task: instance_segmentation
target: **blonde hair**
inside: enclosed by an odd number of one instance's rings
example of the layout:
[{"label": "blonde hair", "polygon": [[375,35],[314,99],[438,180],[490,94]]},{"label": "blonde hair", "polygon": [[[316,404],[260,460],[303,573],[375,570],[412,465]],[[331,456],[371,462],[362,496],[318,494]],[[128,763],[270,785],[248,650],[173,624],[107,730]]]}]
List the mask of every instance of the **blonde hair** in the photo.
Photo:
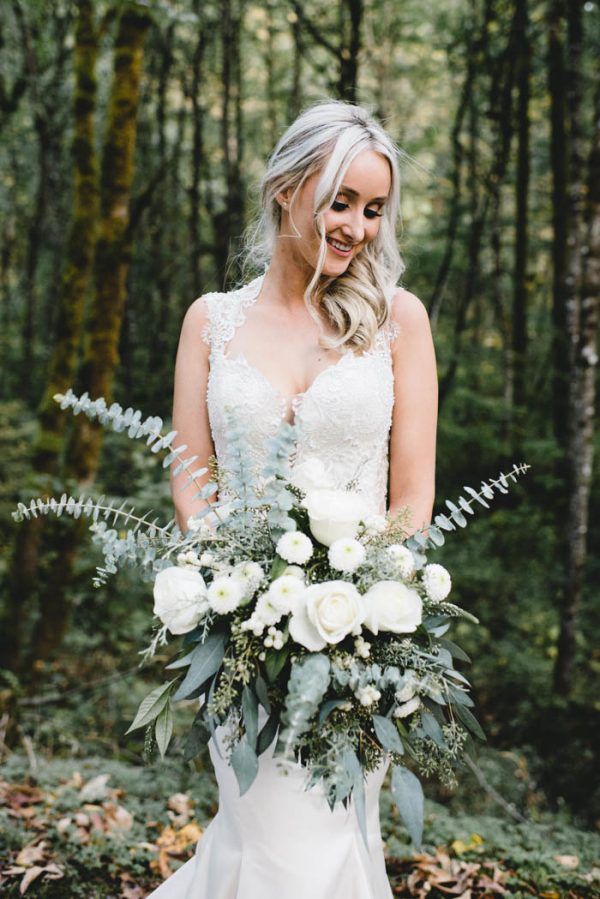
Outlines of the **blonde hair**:
[{"label": "blonde hair", "polygon": [[[315,191],[315,221],[320,240],[320,250],[314,274],[306,289],[304,299],[317,322],[322,315],[330,323],[335,336],[321,339],[322,346],[369,350],[376,332],[387,322],[391,296],[405,267],[397,246],[396,229],[400,213],[400,184],[398,158],[404,155],[380,124],[362,107],[340,101],[329,101],[307,108],[286,131],[274,149],[261,183],[262,212],[251,229],[244,256],[252,266],[268,266],[280,230],[281,208],[276,196],[287,189],[291,189],[290,215],[293,226],[293,199],[306,180],[317,172],[321,172]],[[378,234],[350,263],[346,271],[335,279],[321,275],[327,248],[321,214],[335,201],[349,164],[364,150],[373,150],[388,160],[391,174],[391,189],[383,209]]]}]

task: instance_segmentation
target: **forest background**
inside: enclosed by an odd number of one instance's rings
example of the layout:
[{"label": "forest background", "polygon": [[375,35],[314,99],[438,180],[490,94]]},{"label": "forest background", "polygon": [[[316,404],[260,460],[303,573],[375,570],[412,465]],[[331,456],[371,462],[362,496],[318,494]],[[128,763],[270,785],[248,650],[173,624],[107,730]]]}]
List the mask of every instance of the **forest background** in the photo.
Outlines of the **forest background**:
[{"label": "forest background", "polygon": [[600,477],[593,463],[600,272],[599,18],[596,0],[267,0],[149,0],[10,0],[0,8],[0,436],[1,448],[0,749],[4,772],[0,787],[0,882],[9,897],[24,889],[46,896],[139,896],[192,852],[194,840],[215,810],[214,788],[205,758],[193,767],[177,741],[168,762],[143,767],[140,738],[124,734],[140,698],[157,678],[161,660],[140,672],[136,658],[151,632],[151,597],[147,587],[125,572],[97,591],[90,585],[98,557],[81,520],[13,522],[15,504],[43,494],[88,493],[134,499],[136,507],[171,517],[168,481],[158,461],[128,440],[61,412],[52,397],[70,387],[169,419],[176,347],[183,314],[195,296],[239,282],[236,253],[257,209],[258,183],[266,158],[284,127],[310,102],[333,96],[368,105],[404,149],[401,247],[407,266],[402,282],[427,304],[434,334],[441,384],[437,492],[440,501],[522,460],[532,465],[527,478],[447,541],[437,557],[452,571],[456,599],[480,617],[481,626],[458,625],[455,636],[474,658],[469,672],[488,741],[452,796],[431,785],[425,854],[416,860],[388,802],[384,804],[389,863],[399,895],[532,895],[551,897],[597,895],[599,881],[600,767],[600,556]]}]

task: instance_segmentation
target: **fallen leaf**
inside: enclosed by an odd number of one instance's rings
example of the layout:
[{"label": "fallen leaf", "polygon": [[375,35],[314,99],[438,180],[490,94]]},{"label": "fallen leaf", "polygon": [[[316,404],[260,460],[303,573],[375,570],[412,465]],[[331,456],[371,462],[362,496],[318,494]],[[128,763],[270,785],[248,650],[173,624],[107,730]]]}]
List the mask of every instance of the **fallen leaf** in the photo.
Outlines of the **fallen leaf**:
[{"label": "fallen leaf", "polygon": [[38,862],[45,860],[46,850],[46,845],[45,840],[36,845],[29,845],[20,850],[15,861],[17,865],[28,867],[33,865]]},{"label": "fallen leaf", "polygon": [[130,830],[133,825],[134,817],[128,810],[116,803],[111,803],[105,802],[103,805],[105,813],[105,818],[108,829],[124,831]]},{"label": "fallen leaf", "polygon": [[83,801],[94,801],[106,798],[109,791],[107,784],[111,774],[101,774],[91,779],[83,785],[80,791],[80,796]]},{"label": "fallen leaf", "polygon": [[579,865],[579,857],[572,855],[555,855],[553,860],[557,861],[561,865],[573,869]]}]

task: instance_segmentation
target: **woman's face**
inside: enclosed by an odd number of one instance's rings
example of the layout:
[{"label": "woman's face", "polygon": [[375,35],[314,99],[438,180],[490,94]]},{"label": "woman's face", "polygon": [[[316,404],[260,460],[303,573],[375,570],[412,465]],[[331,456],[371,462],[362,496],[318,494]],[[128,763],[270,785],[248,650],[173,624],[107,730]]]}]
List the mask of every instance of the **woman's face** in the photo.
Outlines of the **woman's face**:
[{"label": "woman's face", "polygon": [[[387,159],[376,151],[366,150],[358,154],[347,169],[334,203],[321,215],[327,246],[322,275],[334,278],[344,273],[351,261],[378,233],[384,205],[391,187],[391,171]],[[314,205],[315,189],[321,174],[317,172],[305,181],[286,210],[285,203],[292,199],[292,193],[281,195],[282,209],[282,219],[280,238],[287,238],[281,242],[281,249],[290,254],[301,267],[314,271],[319,256],[320,238],[315,226]]]}]

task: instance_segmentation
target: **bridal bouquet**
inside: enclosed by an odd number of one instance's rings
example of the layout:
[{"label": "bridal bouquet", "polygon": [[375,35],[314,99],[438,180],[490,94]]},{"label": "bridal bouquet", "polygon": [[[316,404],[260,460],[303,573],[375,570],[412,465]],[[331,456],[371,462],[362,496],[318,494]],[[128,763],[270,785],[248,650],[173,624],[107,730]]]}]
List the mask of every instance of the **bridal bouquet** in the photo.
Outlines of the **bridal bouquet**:
[{"label": "bridal bouquet", "polygon": [[[177,641],[175,656],[166,669],[169,678],[143,700],[130,729],[145,728],[164,756],[173,732],[172,703],[181,700],[201,700],[187,736],[186,755],[192,759],[223,724],[221,739],[243,794],[257,777],[259,756],[268,751],[285,762],[306,766],[308,787],[320,782],[331,806],[353,799],[363,833],[365,829],[364,775],[390,758],[392,794],[414,843],[419,845],[423,822],[423,796],[418,774],[436,774],[445,782],[453,780],[453,767],[461,758],[469,732],[482,738],[465,676],[455,668],[455,660],[469,661],[464,651],[446,636],[455,617],[477,620],[450,600],[451,576],[443,566],[428,561],[426,553],[444,542],[444,532],[465,526],[477,503],[483,506],[529,468],[522,464],[460,497],[456,504],[447,500],[448,514],[438,514],[427,528],[406,539],[403,514],[390,519],[370,512],[364,497],[349,484],[340,489],[329,483],[324,465],[316,458],[291,466],[297,431],[286,424],[269,441],[262,471],[257,472],[243,434],[230,416],[231,459],[226,472],[213,465],[212,478],[195,495],[206,503],[183,534],[173,521],[163,526],[100,500],[66,497],[19,504],[15,517],[64,512],[91,517],[93,537],[102,547],[106,561],[94,583],[100,584],[122,564],[134,564],[154,585],[154,614],[160,620],[145,659],[172,638]],[[188,484],[207,474],[207,469],[193,470],[196,458],[181,459],[185,446],[173,449],[174,432],[161,435],[162,421],[84,396],[78,398],[70,391],[56,400],[134,438],[145,438],[152,451],[168,450],[163,466],[175,465],[174,476],[187,472]],[[110,517],[120,530],[107,526]]]}]

